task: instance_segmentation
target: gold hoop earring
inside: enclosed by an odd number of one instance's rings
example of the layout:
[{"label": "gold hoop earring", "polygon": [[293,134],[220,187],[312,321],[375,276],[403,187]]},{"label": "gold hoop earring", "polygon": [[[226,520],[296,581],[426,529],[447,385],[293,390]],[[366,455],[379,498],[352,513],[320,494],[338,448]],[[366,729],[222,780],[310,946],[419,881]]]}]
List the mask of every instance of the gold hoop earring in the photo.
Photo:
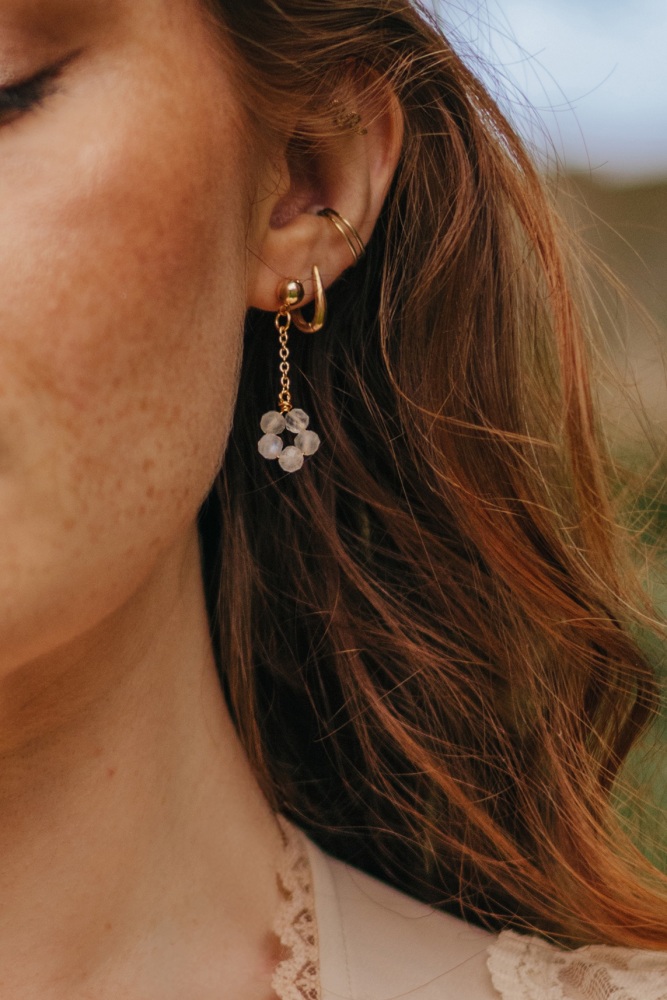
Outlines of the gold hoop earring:
[{"label": "gold hoop earring", "polygon": [[[278,409],[265,413],[260,423],[263,436],[258,443],[258,451],[266,460],[276,460],[284,472],[292,473],[302,469],[306,457],[317,453],[321,443],[319,436],[309,428],[310,417],[303,409],[293,409],[291,394],[289,336],[292,324],[308,333],[318,332],[324,325],[326,317],[326,300],[318,268],[314,265],[312,274],[316,292],[315,303],[315,314],[312,322],[307,323],[297,310],[305,296],[303,284],[297,279],[285,279],[278,288],[279,310],[275,318],[275,326],[279,334],[280,378],[281,388],[278,398]],[[286,431],[295,435],[294,442],[286,447],[282,436]]]},{"label": "gold hoop earring", "polygon": [[303,317],[300,309],[296,310],[292,312],[292,319],[295,326],[303,333],[312,334],[319,332],[325,325],[327,313],[326,297],[319,269],[315,264],[312,268],[312,278],[315,294],[315,309],[312,321],[308,322]]},{"label": "gold hoop earring", "polygon": [[335,210],[331,208],[324,208],[318,212],[318,216],[328,219],[344,239],[352,254],[355,264],[357,264],[365,254],[366,248],[364,243],[355,227]]}]

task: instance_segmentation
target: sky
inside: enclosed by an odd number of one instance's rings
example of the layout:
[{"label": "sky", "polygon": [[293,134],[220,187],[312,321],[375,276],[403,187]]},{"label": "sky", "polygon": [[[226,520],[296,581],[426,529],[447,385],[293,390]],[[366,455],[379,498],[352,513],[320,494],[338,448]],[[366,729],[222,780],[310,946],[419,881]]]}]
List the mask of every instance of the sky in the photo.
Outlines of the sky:
[{"label": "sky", "polygon": [[[667,0],[432,0],[454,42],[457,35],[490,63],[490,70],[481,71],[497,95],[510,93],[500,100],[520,130],[541,149],[545,149],[544,130],[559,159],[572,168],[615,177],[644,178],[667,176]],[[527,104],[534,108],[537,115],[527,112]]]}]

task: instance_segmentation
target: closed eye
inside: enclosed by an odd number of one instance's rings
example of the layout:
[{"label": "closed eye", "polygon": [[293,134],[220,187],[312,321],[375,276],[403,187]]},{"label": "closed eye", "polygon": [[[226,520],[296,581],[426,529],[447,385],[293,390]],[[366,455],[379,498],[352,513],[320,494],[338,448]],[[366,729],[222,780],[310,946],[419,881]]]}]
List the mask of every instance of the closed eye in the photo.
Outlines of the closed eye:
[{"label": "closed eye", "polygon": [[30,111],[40,107],[49,96],[58,90],[56,82],[65,64],[62,60],[59,64],[42,70],[25,80],[9,86],[0,87],[0,127],[10,123]]}]

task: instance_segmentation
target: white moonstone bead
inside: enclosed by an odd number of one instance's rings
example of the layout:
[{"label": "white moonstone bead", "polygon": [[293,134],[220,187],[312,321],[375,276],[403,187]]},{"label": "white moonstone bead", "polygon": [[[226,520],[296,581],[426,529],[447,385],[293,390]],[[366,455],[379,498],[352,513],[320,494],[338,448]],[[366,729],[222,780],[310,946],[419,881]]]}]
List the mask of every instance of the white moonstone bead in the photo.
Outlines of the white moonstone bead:
[{"label": "white moonstone bead", "polygon": [[285,417],[286,426],[289,431],[296,434],[306,430],[309,424],[310,420],[309,416],[301,409],[292,409]]},{"label": "white moonstone bead", "polygon": [[262,418],[260,427],[265,435],[278,435],[283,433],[286,428],[286,423],[285,418],[279,411],[268,411]]},{"label": "white moonstone bead", "polygon": [[282,452],[279,457],[279,464],[284,471],[291,473],[295,472],[301,469],[304,463],[304,454],[297,447],[291,446],[287,446]]},{"label": "white moonstone bead", "polygon": [[268,433],[264,435],[258,442],[258,448],[259,452],[265,459],[272,460],[278,459],[283,450],[283,441],[277,435]]},{"label": "white moonstone bead", "polygon": [[315,454],[319,449],[321,442],[320,438],[315,432],[307,430],[300,433],[296,436],[294,443],[296,447],[300,449],[305,456],[310,456]]}]

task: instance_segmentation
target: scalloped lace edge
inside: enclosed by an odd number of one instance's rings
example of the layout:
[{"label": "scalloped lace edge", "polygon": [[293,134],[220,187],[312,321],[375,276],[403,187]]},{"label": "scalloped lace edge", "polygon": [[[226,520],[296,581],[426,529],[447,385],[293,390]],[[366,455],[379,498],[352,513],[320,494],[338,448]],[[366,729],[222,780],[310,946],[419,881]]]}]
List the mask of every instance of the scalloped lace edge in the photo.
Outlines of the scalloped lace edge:
[{"label": "scalloped lace edge", "polygon": [[488,950],[488,966],[494,986],[504,1000],[667,1000],[667,953],[663,952],[597,945],[566,951],[536,937],[505,930]]},{"label": "scalloped lace edge", "polygon": [[278,818],[284,841],[283,860],[277,875],[281,901],[274,923],[274,931],[280,943],[284,957],[278,963],[272,976],[272,988],[278,1000],[321,1000],[319,969],[319,943],[315,909],[312,874],[304,834],[282,817]]}]

